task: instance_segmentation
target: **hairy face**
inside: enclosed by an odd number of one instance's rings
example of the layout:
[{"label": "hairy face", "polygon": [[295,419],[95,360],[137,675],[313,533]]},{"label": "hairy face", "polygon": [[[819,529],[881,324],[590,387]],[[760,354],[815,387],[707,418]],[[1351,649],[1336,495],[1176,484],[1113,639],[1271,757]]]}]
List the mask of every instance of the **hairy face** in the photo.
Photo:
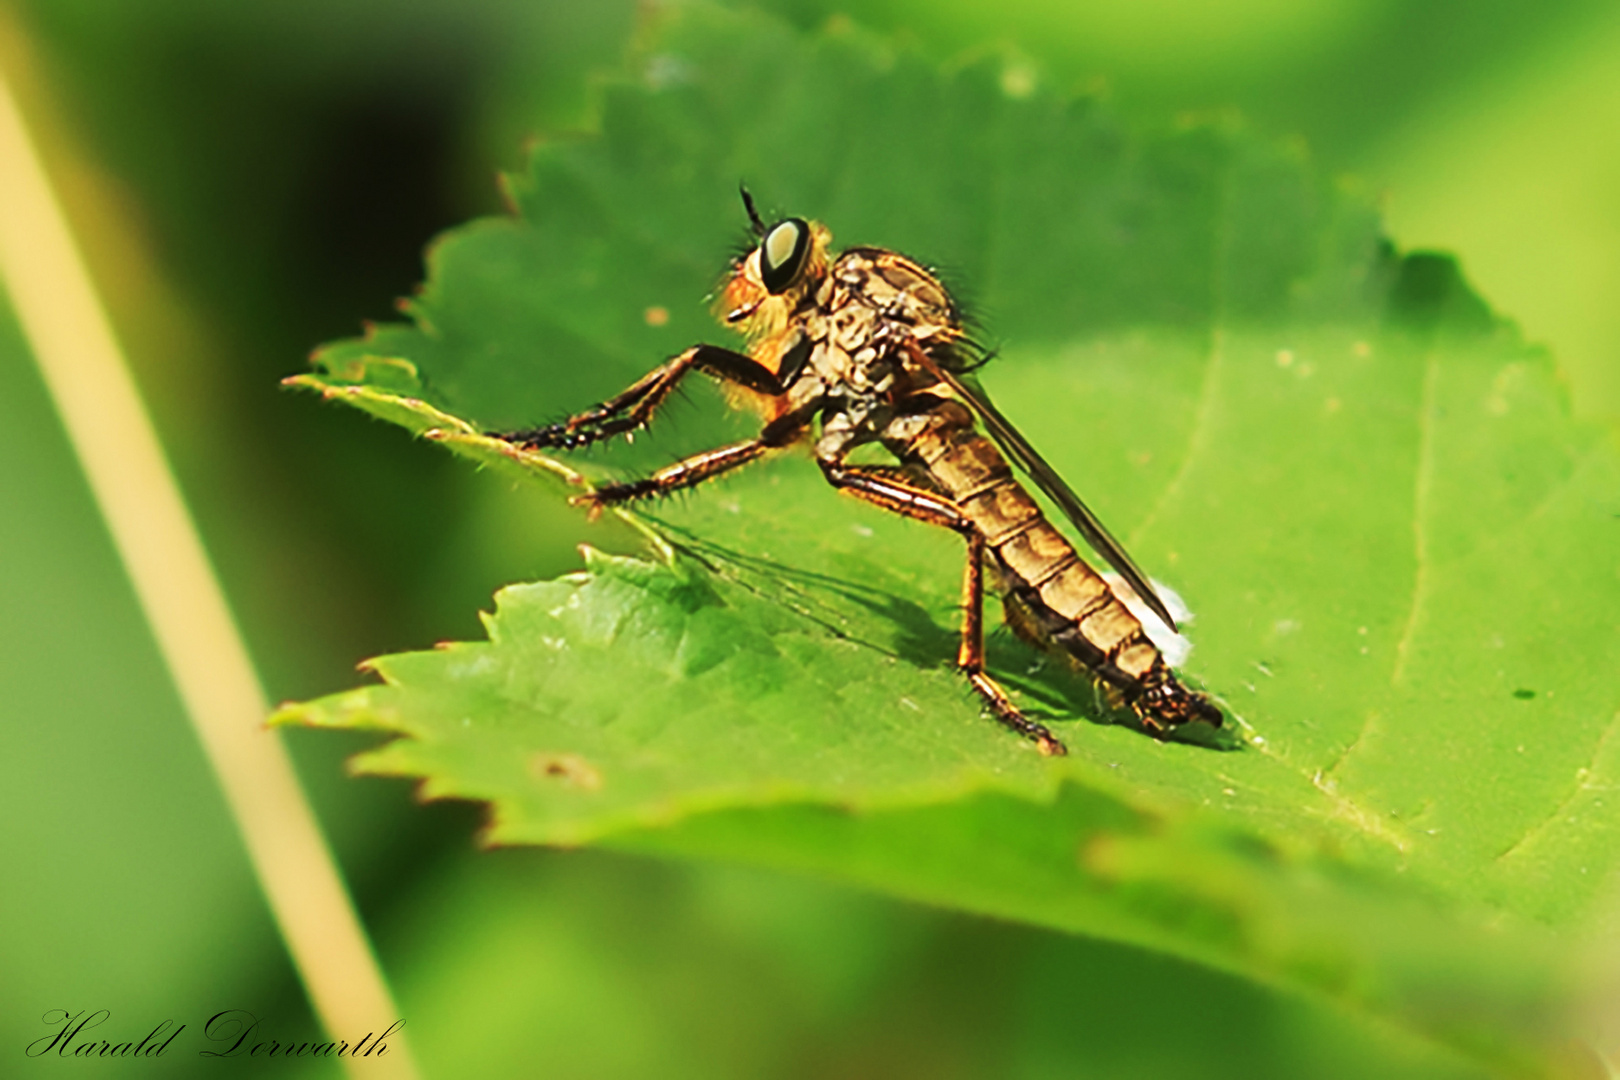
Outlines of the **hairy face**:
[{"label": "hairy face", "polygon": [[737,326],[751,340],[780,331],[806,294],[817,290],[826,276],[831,233],[823,224],[789,217],[762,231],[759,243],[734,263],[716,306],[716,313],[729,325]]}]

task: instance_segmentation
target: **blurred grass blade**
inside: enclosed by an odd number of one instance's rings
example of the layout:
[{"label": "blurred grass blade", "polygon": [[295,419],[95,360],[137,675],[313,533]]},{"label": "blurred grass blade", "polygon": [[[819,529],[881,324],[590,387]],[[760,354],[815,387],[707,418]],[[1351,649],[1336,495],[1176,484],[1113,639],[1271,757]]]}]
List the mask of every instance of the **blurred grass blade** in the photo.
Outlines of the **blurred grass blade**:
[{"label": "blurred grass blade", "polygon": [[[399,1016],[280,738],[259,723],[267,711],[262,690],[204,551],[5,80],[0,77],[0,274],[173,678],[244,838],[256,874],[322,1023],[330,1036],[351,1040],[387,1027]],[[404,1043],[396,1033],[385,1057],[343,1061],[352,1074],[406,1080],[417,1075]]]}]

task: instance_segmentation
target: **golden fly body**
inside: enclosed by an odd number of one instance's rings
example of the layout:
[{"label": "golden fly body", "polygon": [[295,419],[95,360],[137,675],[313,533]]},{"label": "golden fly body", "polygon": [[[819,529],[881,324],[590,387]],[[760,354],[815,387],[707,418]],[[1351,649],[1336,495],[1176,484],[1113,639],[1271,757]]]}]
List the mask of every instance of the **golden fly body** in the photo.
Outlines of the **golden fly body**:
[{"label": "golden fly body", "polygon": [[[1014,473],[1014,464],[1039,487],[1152,613],[1174,631],[1171,613],[1121,545],[988,398],[971,374],[982,359],[948,290],[931,271],[904,254],[876,247],[852,247],[833,255],[827,227],[795,216],[766,225],[745,188],[741,194],[757,241],[731,265],[716,302],[716,314],[748,341],[745,353],[700,343],[667,361],[612,399],[559,423],[499,436],[527,448],[571,449],[634,431],[647,423],[685,374],[700,370],[756,401],[766,418],[758,436],[686,458],[641,479],[607,485],[577,499],[595,509],[689,488],[787,446],[808,442],[825,478],[837,489],[904,517],[955,531],[966,543],[962,629],[956,664],[996,719],[1052,756],[1066,753],[1064,744],[1043,725],[1027,717],[985,668],[982,613],[987,567],[1015,633],[1080,665],[1156,736],[1195,720],[1219,727],[1223,714],[1207,697],[1183,685],[1124,600],[1053,525]],[[858,447],[876,443],[893,455],[894,465],[853,464],[848,458]]]}]

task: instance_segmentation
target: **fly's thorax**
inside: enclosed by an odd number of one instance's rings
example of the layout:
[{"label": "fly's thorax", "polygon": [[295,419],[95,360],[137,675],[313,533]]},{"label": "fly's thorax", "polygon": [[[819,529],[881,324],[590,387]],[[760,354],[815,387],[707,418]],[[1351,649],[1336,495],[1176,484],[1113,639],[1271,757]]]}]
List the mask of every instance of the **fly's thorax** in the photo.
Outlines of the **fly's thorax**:
[{"label": "fly's thorax", "polygon": [[843,395],[835,393],[827,395],[831,406],[823,415],[820,433],[815,446],[816,457],[824,461],[840,461],[857,447],[878,441],[893,416],[893,406],[880,395]]},{"label": "fly's thorax", "polygon": [[826,385],[819,372],[813,365],[808,365],[789,385],[783,411],[802,413],[813,409],[816,404],[825,400],[826,394]]},{"label": "fly's thorax", "polygon": [[892,387],[899,368],[899,343],[908,332],[905,327],[895,324],[871,307],[854,299],[842,286],[837,286],[826,306],[815,313],[823,328],[825,348],[820,358],[821,369],[830,384],[842,384],[857,392],[885,391]]},{"label": "fly's thorax", "polygon": [[902,371],[901,352],[894,329],[869,309],[857,304],[837,305],[835,299],[835,307],[815,314],[823,334],[810,360],[830,388],[841,388],[848,394],[887,394],[896,388]]},{"label": "fly's thorax", "polygon": [[[941,283],[920,264],[897,253],[875,248],[852,248],[830,264],[826,253],[831,234],[820,224],[790,218],[764,231],[762,242],[735,262],[716,305],[717,314],[747,336],[749,354],[790,388],[806,372],[813,372],[827,392],[847,391],[856,394],[904,395],[919,373],[906,368],[906,346],[948,347],[963,337],[955,305]],[[788,265],[778,261],[789,246],[793,248]],[[799,268],[784,278],[784,264]],[[798,242],[806,236],[808,247],[799,253]]]},{"label": "fly's thorax", "polygon": [[831,309],[824,313],[827,327],[827,341],[853,357],[876,347],[888,334],[886,320],[875,309],[860,303],[837,303],[836,298]]},{"label": "fly's thorax", "polygon": [[918,262],[895,252],[874,248],[852,248],[842,254],[832,267],[832,277],[855,299],[887,319],[909,327],[914,338],[921,342],[961,336],[961,321],[954,302],[941,282]]}]

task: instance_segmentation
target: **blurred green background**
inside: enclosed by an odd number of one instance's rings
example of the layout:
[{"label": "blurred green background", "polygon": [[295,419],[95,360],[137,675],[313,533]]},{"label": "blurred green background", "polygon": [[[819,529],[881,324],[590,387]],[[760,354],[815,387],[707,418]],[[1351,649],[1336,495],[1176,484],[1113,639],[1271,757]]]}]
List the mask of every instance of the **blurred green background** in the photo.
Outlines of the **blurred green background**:
[{"label": "blurred green background", "polygon": [[[420,250],[437,231],[501,207],[494,172],[519,165],[525,140],[589,128],[591,73],[614,66],[639,18],[628,0],[568,4],[491,0],[16,0],[0,7],[0,58],[21,94],[273,699],[306,698],[353,684],[362,657],[480,633],[476,613],[500,584],[570,570],[588,527],[541,500],[384,427],[276,388],[314,345],[385,317],[421,276]],[[360,743],[325,733],[286,733],[391,978],[427,1076],[1468,1076],[1454,1065],[1311,1003],[1130,949],[930,911],[818,883],[729,868],[668,865],[598,853],[475,852],[476,807],[415,804],[408,785],[345,779],[341,759]],[[1105,0],[1095,3],[874,0],[854,14],[944,61],[989,49],[1023,58],[1051,85],[1109,92],[1116,109],[1148,126],[1191,112],[1238,109],[1262,132],[1303,139],[1322,166],[1382,194],[1399,245],[1455,249],[1486,298],[1556,352],[1578,413],[1615,424],[1620,411],[1620,9],[1598,0],[1321,0]],[[47,1010],[108,1008],[130,1029],[242,1007],[288,1037],[309,1038],[314,1025],[208,771],[11,317],[0,311],[0,438],[8,465],[0,492],[0,809],[0,1055],[33,1076],[70,1066],[21,1057]],[[185,1075],[203,1062],[170,1058],[154,1065],[71,1064],[95,1075]],[[841,10],[819,0],[782,0],[766,7],[810,30]],[[234,1062],[232,1070],[312,1076],[311,1066]]]}]

